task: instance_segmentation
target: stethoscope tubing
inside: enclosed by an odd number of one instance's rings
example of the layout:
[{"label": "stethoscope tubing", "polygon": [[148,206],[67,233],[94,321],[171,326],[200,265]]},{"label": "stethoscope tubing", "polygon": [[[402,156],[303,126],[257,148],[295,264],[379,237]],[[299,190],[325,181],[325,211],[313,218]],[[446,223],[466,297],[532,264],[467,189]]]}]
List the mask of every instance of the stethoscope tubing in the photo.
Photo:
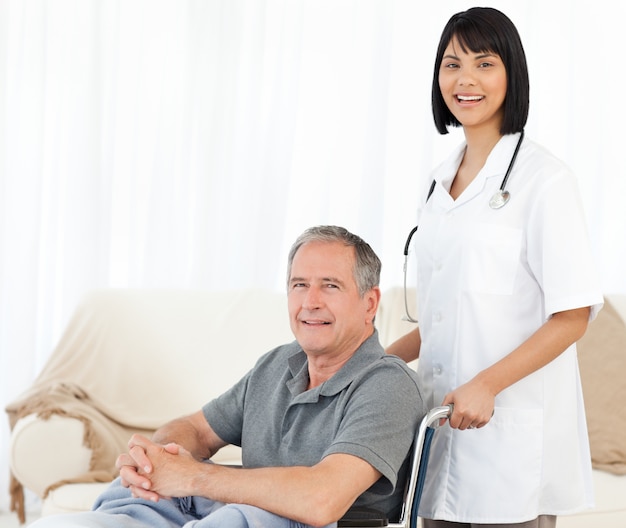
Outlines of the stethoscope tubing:
[{"label": "stethoscope tubing", "polygon": [[519,151],[525,134],[524,130],[522,130],[518,141],[513,154],[506,172],[500,186],[500,191],[503,192],[505,191],[505,188],[514,165]]}]

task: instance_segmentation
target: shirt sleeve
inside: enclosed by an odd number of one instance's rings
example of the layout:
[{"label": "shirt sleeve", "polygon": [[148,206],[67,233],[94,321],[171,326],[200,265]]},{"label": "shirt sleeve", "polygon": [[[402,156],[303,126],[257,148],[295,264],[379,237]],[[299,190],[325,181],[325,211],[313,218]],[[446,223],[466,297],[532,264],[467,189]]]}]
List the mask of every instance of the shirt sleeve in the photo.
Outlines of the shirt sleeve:
[{"label": "shirt sleeve", "polygon": [[243,378],[232,387],[218,397],[204,405],[202,409],[206,420],[217,435],[224,441],[232,445],[241,446],[242,432],[244,416],[244,403],[249,380],[251,373],[249,372]]},{"label": "shirt sleeve", "polygon": [[594,318],[597,312],[602,307],[603,301],[591,249],[584,212],[575,176],[564,166],[556,169],[556,173],[550,175],[536,193],[536,198],[529,217],[528,246],[528,256],[529,264],[544,293],[544,315],[546,319],[556,312],[589,306],[591,310],[590,320]]},{"label": "shirt sleeve", "polygon": [[400,359],[390,356],[382,364],[367,372],[363,378],[353,383],[354,388],[345,411],[341,426],[332,443],[325,452],[324,456],[334,453],[344,453],[356,456],[366,461],[382,474],[384,478],[379,481],[377,493],[388,494],[394,489],[407,454],[413,442],[416,430],[426,410],[415,376],[411,376],[405,367],[398,364]]}]

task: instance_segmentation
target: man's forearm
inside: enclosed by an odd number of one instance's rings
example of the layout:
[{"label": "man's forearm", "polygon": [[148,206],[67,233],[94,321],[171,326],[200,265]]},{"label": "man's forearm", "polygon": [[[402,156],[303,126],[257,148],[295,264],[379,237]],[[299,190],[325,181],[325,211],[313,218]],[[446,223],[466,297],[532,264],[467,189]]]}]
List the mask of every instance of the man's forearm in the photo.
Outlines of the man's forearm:
[{"label": "man's forearm", "polygon": [[209,444],[196,423],[198,419],[197,414],[173,420],[156,430],[152,437],[152,441],[158,444],[164,445],[174,443],[183,447],[193,455],[198,460],[210,458],[214,454],[217,449]]},{"label": "man's forearm", "polygon": [[380,473],[362,459],[349,455],[337,454],[329,456],[313,467],[288,467],[244,469],[201,463],[182,452],[177,455],[153,445],[144,446],[154,468],[148,476],[151,482],[150,491],[162,496],[203,496],[219,502],[248,504],[296,521],[316,526],[322,526],[335,521],[352,505],[356,498],[380,478]]}]

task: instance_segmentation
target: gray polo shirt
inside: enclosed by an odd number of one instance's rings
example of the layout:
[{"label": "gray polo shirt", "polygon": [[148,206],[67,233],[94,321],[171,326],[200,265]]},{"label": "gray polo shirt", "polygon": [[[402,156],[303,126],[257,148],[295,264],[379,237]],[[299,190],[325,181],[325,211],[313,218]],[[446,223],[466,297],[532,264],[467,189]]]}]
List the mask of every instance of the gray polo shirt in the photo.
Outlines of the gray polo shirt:
[{"label": "gray polo shirt", "polygon": [[356,501],[356,506],[375,508],[395,519],[401,502],[409,451],[418,425],[426,411],[417,383],[416,374],[400,359],[385,353],[375,332],[334,376],[318,387],[308,390],[308,366],[307,357],[297,342],[278,347],[261,357],[254,368],[228,391],[203,407],[204,414],[213,429],[224,441],[242,447],[243,467],[313,466],[330,453],[344,453],[357,456],[367,461],[383,475],[380,479]]}]

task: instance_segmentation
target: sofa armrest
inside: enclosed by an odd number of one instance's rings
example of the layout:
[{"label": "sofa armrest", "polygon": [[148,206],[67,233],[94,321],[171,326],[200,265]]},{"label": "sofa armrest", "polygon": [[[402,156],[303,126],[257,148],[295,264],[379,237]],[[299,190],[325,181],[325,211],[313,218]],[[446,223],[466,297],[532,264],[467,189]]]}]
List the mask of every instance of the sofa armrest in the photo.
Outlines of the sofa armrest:
[{"label": "sofa armrest", "polygon": [[44,498],[50,490],[65,483],[84,482],[109,482],[117,476],[115,462],[119,454],[126,451],[128,439],[135,431],[151,437],[152,430],[133,430],[106,419],[85,408],[84,413],[76,412],[70,416],[62,412],[42,416],[34,413],[19,419],[13,429],[10,442],[10,464],[13,475],[22,485]]},{"label": "sofa armrest", "polygon": [[89,472],[92,452],[82,441],[85,435],[84,425],[80,420],[56,415],[44,420],[32,414],[18,420],[12,432],[9,447],[11,472],[24,486],[43,498],[48,488],[56,482],[71,478]]},{"label": "sofa armrest", "polygon": [[[116,428],[116,424],[103,428],[101,424],[91,423],[87,431],[85,421],[76,418],[60,415],[52,415],[47,418],[41,418],[33,413],[18,420],[12,432],[9,449],[11,471],[21,484],[43,498],[47,495],[48,491],[61,483],[82,481],[93,482],[103,479],[85,477],[95,470],[101,475],[110,474],[110,481],[116,476],[115,461],[119,454],[126,451],[126,443],[133,433],[118,425],[118,434],[111,434],[110,427]],[[240,448],[233,446],[225,446],[214,458],[215,463],[228,464],[241,464]],[[89,444],[96,444],[100,446],[98,460],[94,460],[94,450]],[[142,431],[149,437],[150,432]]]}]

